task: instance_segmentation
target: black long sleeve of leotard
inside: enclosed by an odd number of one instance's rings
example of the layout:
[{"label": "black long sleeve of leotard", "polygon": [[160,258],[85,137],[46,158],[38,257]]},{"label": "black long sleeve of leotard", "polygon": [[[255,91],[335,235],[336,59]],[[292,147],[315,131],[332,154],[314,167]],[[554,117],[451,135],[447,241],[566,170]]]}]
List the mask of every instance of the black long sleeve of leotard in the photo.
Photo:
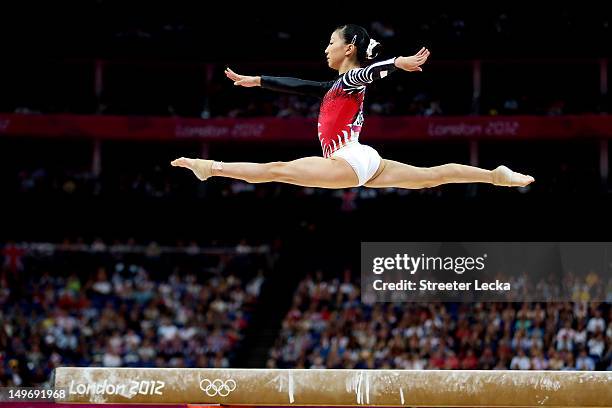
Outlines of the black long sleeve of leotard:
[{"label": "black long sleeve of leotard", "polygon": [[[317,97],[322,98],[325,94],[333,85],[336,81],[332,81],[320,82],[288,77],[261,76],[261,87],[265,89]],[[348,90],[357,90],[378,79],[386,77],[389,73],[393,72],[397,69],[394,63],[396,58],[392,58],[386,60],[374,63],[366,67],[352,69],[341,75],[342,81],[343,89]]]},{"label": "black long sleeve of leotard", "polygon": [[261,76],[261,87],[265,89],[276,91],[285,92],[322,98],[331,87],[335,81],[330,81],[322,82],[306,80],[295,78],[285,77]]}]

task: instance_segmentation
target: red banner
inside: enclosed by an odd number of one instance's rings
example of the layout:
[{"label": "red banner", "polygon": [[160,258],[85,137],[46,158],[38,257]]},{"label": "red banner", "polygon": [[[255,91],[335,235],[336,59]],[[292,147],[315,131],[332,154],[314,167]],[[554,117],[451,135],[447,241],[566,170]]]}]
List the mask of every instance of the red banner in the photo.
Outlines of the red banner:
[{"label": "red banner", "polygon": [[[48,137],[85,137],[99,139],[144,139],[149,140],[172,139],[196,139],[204,141],[247,140],[277,141],[281,140],[316,141],[316,118],[293,118],[289,119],[275,118],[212,119],[121,116],[42,115],[0,114],[0,135]],[[453,139],[461,138],[474,139],[505,138],[517,139],[595,137],[607,138],[612,137],[612,116],[607,115],[553,116],[474,116],[438,117],[367,117],[360,138],[363,142],[371,141]]]}]

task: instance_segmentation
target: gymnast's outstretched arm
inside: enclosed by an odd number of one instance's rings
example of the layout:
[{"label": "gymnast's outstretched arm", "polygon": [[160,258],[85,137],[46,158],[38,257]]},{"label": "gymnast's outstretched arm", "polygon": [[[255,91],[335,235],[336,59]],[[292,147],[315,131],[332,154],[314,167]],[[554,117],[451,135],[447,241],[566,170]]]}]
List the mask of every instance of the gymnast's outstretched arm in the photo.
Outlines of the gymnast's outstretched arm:
[{"label": "gymnast's outstretched arm", "polygon": [[225,73],[230,80],[234,81],[234,85],[248,87],[260,87],[271,90],[315,97],[322,98],[329,89],[333,85],[334,81],[329,81],[323,82],[306,80],[288,77],[260,76],[247,76],[237,74],[227,67]]}]

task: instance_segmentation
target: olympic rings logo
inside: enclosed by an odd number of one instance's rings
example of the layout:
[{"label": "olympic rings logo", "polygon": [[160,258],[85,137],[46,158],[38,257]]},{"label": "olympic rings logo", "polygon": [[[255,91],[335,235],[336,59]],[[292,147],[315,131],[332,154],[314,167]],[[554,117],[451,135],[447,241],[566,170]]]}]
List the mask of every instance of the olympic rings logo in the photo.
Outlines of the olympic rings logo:
[{"label": "olympic rings logo", "polygon": [[212,381],[208,379],[204,379],[199,382],[201,390],[205,392],[207,396],[213,397],[216,396],[226,397],[233,391],[236,389],[237,385],[234,379],[229,379],[225,381],[220,379],[216,379]]}]

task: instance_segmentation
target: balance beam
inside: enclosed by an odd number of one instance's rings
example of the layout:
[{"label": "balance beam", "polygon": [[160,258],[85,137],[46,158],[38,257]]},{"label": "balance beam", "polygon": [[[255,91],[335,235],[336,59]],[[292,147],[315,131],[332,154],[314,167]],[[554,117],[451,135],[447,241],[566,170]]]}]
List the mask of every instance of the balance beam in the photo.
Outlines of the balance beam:
[{"label": "balance beam", "polygon": [[209,369],[187,368],[83,368],[61,367],[54,371],[54,385],[67,391],[65,400],[56,402],[110,403],[255,405],[260,406],[389,406],[430,407],[612,407],[612,372],[558,371],[422,370],[280,369]]}]

